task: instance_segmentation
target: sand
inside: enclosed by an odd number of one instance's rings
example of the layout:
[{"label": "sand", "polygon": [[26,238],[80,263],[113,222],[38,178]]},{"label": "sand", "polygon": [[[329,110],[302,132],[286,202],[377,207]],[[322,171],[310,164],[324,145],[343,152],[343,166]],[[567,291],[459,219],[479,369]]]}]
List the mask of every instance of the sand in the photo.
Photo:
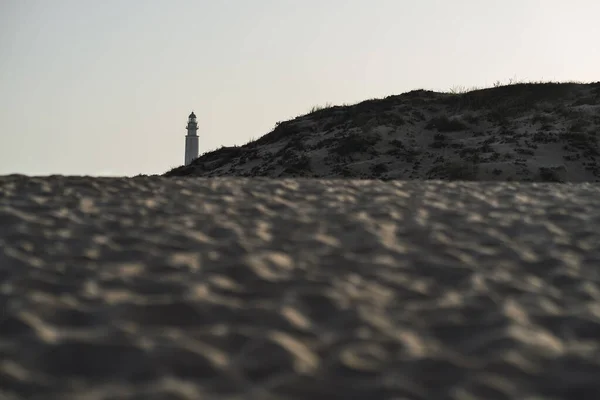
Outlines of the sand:
[{"label": "sand", "polygon": [[600,399],[600,186],[595,184],[558,184],[458,182],[386,182],[365,180],[112,178],[1,176],[0,180],[0,399],[144,399],[463,399]]}]

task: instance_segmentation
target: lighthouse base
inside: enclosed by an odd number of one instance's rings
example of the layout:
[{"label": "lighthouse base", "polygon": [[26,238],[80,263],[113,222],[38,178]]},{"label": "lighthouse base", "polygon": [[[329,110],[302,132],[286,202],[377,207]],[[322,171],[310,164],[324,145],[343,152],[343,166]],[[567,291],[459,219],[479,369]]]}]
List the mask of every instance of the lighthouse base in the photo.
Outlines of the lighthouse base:
[{"label": "lighthouse base", "polygon": [[184,164],[188,165],[195,159],[199,156],[198,136],[194,136],[186,135],[185,157]]}]

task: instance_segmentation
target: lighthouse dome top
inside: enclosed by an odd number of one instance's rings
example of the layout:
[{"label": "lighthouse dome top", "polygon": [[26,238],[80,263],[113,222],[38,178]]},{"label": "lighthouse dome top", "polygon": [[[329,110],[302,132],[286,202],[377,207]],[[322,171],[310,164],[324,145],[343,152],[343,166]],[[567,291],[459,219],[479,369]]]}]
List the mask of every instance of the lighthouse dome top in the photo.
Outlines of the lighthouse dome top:
[{"label": "lighthouse dome top", "polygon": [[191,118],[195,119],[196,117],[195,113],[193,111],[189,116],[190,119],[193,119]]}]

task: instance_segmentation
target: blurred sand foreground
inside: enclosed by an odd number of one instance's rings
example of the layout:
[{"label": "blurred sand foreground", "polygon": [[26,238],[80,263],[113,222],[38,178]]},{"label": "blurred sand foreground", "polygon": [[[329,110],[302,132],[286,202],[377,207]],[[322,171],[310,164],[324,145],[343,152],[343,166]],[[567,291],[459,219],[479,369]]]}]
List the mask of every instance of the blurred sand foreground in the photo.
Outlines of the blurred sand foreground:
[{"label": "blurred sand foreground", "polygon": [[600,186],[596,184],[550,184],[418,182],[230,178],[212,179],[44,177],[0,176],[0,399],[324,399],[521,399],[600,399]]}]

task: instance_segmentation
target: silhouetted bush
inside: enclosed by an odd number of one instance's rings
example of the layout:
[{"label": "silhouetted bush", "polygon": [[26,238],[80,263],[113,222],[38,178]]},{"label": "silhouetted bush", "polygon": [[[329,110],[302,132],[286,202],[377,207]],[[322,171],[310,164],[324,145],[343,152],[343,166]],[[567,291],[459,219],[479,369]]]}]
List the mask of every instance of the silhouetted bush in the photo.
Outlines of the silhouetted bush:
[{"label": "silhouetted bush", "polygon": [[545,167],[540,167],[539,170],[539,176],[542,182],[563,182],[558,172],[555,168]]},{"label": "silhouetted bush", "polygon": [[284,160],[283,164],[285,168],[284,172],[287,174],[304,175],[312,170],[311,167],[310,159],[307,155],[303,154],[301,155],[296,155],[290,159]]},{"label": "silhouetted bush", "polygon": [[427,179],[440,179],[457,180],[468,181],[475,180],[477,176],[478,166],[473,163],[472,162],[460,162],[450,162],[439,165],[436,165],[429,170],[427,174]]},{"label": "silhouetted bush", "polygon": [[471,163],[453,162],[446,164],[446,169],[447,175],[450,180],[473,180],[476,178],[478,166]]},{"label": "silhouetted bush", "polygon": [[302,130],[295,121],[285,121],[277,124],[273,131],[267,134],[262,137],[251,143],[251,147],[274,143],[284,138],[300,133]]},{"label": "silhouetted bush", "polygon": [[451,96],[446,100],[447,104],[454,106],[460,109],[466,108],[475,109],[487,108],[490,109],[501,109],[505,115],[514,115],[517,113],[534,108],[540,103],[544,101],[552,101],[567,97],[578,84],[572,83],[562,83],[548,82],[546,83],[518,83],[479,90],[477,90]]},{"label": "silhouetted bush", "polygon": [[593,135],[587,133],[581,132],[566,132],[561,134],[561,139],[565,141],[570,145],[578,149],[585,149],[596,150],[598,147],[598,139]]},{"label": "silhouetted bush", "polygon": [[435,129],[441,132],[452,132],[465,130],[469,127],[461,121],[454,118],[450,118],[446,116],[442,116],[440,117],[436,117],[431,119],[426,126],[427,129]]},{"label": "silhouetted bush", "polygon": [[371,172],[376,175],[379,175],[388,172],[388,167],[385,163],[381,162],[381,163],[374,164],[371,168]]},{"label": "silhouetted bush", "polygon": [[354,153],[364,152],[368,152],[372,147],[378,141],[377,137],[370,135],[360,135],[356,133],[352,133],[346,137],[339,140],[338,145],[331,149],[337,154],[343,156],[348,155]]}]

